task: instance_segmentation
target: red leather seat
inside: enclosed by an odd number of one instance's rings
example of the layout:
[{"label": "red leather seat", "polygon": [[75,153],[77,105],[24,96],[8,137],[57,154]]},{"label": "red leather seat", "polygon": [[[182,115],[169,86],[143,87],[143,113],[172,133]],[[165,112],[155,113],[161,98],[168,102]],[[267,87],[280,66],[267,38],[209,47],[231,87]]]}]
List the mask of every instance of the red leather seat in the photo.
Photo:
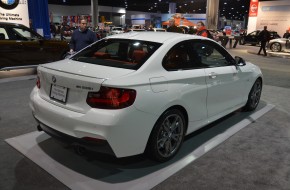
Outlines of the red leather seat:
[{"label": "red leather seat", "polygon": [[94,57],[95,57],[103,59],[109,59],[111,57],[109,53],[101,52],[96,52],[94,53]]},{"label": "red leather seat", "polygon": [[138,63],[146,56],[146,52],[142,50],[134,50],[132,56],[133,61]]}]

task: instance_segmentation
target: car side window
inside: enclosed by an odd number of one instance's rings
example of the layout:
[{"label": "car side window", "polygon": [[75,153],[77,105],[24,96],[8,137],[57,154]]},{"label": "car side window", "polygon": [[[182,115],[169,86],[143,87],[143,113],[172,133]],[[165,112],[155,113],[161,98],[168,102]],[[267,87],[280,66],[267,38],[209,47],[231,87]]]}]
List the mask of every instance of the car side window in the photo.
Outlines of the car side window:
[{"label": "car side window", "polygon": [[193,48],[190,49],[190,42],[188,41],[184,42],[183,42],[176,45],[174,47],[170,49],[163,59],[163,60],[162,64],[165,69],[169,71],[184,70],[186,70],[200,68],[198,61],[195,56],[193,56],[195,52],[191,49]]},{"label": "car side window", "polygon": [[258,35],[258,32],[256,31],[253,32],[248,35],[250,36],[254,36]]},{"label": "car side window", "polygon": [[193,41],[192,45],[196,55],[196,60],[198,60],[199,61],[201,66],[205,68],[220,67],[233,65],[232,58],[230,58],[229,54],[224,50],[216,44],[213,42],[204,40],[201,40],[197,41]]},{"label": "car side window", "polygon": [[21,28],[17,28],[15,27],[12,29],[19,40],[37,40],[38,38],[38,37],[29,31]]},{"label": "car side window", "polygon": [[0,40],[5,40],[9,39],[6,31],[5,28],[1,27],[0,28]]}]

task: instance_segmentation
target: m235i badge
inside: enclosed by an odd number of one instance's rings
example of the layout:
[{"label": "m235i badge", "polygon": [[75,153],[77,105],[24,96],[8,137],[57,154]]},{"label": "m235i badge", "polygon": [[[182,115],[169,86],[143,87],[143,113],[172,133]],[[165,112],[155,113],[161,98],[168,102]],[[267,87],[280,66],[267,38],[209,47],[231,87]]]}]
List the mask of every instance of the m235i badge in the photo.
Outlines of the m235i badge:
[{"label": "m235i badge", "polygon": [[19,0],[0,0],[0,7],[5,9],[9,10],[13,9],[17,7],[19,3]]}]

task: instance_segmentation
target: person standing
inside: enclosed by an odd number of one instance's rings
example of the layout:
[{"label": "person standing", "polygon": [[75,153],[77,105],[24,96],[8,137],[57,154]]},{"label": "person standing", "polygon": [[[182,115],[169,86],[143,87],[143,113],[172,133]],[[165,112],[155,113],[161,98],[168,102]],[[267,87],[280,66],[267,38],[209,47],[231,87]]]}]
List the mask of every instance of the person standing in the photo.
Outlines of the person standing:
[{"label": "person standing", "polygon": [[176,26],[175,23],[175,21],[172,17],[169,21],[169,27],[167,28],[167,32],[173,32],[180,33],[184,33],[182,29],[181,28]]},{"label": "person standing", "polygon": [[263,30],[259,33],[258,38],[261,43],[261,45],[260,49],[258,53],[259,56],[261,52],[261,50],[263,50],[264,54],[264,56],[267,56],[266,47],[267,42],[270,40],[270,34],[268,30],[267,31],[267,26],[264,26],[264,30]]},{"label": "person standing", "polygon": [[70,53],[78,51],[84,48],[94,42],[97,41],[97,37],[95,33],[87,28],[87,21],[86,19],[82,19],[80,22],[80,25],[78,29],[74,30],[74,31],[71,38],[70,45]]},{"label": "person standing", "polygon": [[286,33],[284,33],[283,38],[290,38],[290,35],[289,30],[286,30]]},{"label": "person standing", "polygon": [[57,33],[56,28],[56,27],[54,23],[52,22],[50,22],[50,32],[53,38],[57,37],[56,36],[56,31]]},{"label": "person standing", "polygon": [[196,28],[197,26],[197,31],[196,35],[206,37],[208,37],[208,33],[204,23],[202,21],[198,21],[200,22],[197,22]]}]

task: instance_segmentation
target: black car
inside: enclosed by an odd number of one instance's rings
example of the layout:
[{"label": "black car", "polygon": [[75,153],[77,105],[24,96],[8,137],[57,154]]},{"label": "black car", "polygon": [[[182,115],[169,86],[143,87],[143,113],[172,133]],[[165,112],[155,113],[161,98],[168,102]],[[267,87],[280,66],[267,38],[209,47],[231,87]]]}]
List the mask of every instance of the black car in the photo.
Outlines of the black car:
[{"label": "black car", "polygon": [[67,42],[58,40],[47,40],[37,33],[24,25],[11,23],[4,23],[0,22],[0,70],[8,70],[21,68],[34,67],[40,64],[59,60],[64,58],[64,55],[69,51],[69,47]]},{"label": "black car", "polygon": [[[245,45],[243,44],[248,44],[255,45],[259,44],[259,42],[258,38],[259,34],[262,30],[258,30],[254,31],[244,36],[241,36],[240,44]],[[273,39],[280,38],[280,37],[276,31],[269,31],[270,35],[270,40]]]}]

